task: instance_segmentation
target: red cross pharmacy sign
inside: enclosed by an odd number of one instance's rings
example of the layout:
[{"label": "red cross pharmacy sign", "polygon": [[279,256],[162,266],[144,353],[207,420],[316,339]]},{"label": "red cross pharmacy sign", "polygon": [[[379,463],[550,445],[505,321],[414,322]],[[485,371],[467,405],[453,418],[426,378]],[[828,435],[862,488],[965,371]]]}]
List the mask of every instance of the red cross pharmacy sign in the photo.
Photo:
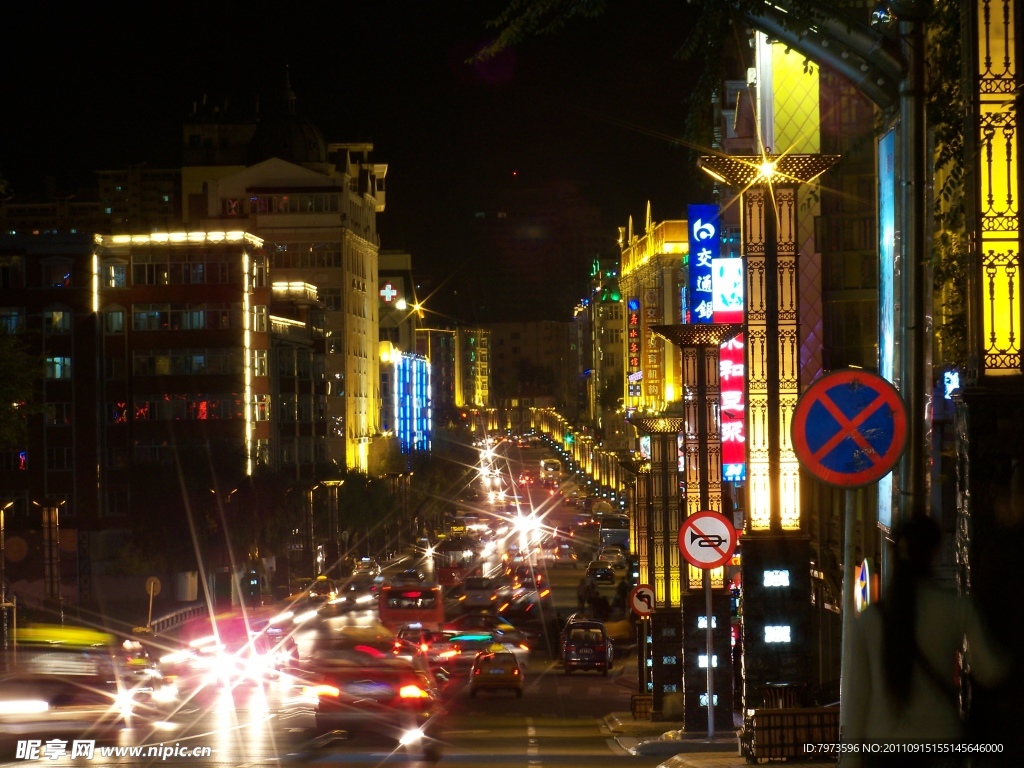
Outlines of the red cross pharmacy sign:
[{"label": "red cross pharmacy sign", "polygon": [[824,483],[841,488],[857,488],[875,482],[891,471],[904,450],[907,434],[907,411],[899,393],[892,384],[880,376],[858,369],[847,369],[828,374],[817,380],[801,395],[794,410],[791,435],[794,452],[804,469]]}]

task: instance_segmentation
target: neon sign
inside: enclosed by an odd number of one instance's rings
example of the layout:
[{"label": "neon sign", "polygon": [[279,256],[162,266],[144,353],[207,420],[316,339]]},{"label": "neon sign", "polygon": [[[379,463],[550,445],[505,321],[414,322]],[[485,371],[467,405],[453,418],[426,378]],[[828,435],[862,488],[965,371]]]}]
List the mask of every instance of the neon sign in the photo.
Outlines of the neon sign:
[{"label": "neon sign", "polygon": [[688,211],[689,257],[689,277],[688,284],[690,304],[688,308],[686,321],[690,323],[709,323],[714,322],[712,261],[720,256],[720,241],[718,227],[719,210],[717,205],[689,205]]}]

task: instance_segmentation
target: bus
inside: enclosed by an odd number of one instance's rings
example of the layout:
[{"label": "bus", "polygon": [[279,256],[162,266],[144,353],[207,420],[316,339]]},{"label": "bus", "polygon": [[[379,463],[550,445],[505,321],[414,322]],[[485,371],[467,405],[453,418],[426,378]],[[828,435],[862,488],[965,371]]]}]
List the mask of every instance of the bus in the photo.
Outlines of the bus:
[{"label": "bus", "polygon": [[383,585],[379,591],[378,595],[379,622],[394,632],[405,626],[416,624],[425,629],[441,631],[445,620],[443,593],[440,585]]},{"label": "bus", "polygon": [[543,482],[555,481],[556,482],[560,479],[562,470],[561,462],[557,459],[547,458],[540,461],[541,469],[541,478]]},{"label": "bus", "polygon": [[480,546],[475,540],[465,536],[453,536],[438,543],[434,550],[435,572],[439,583],[443,586],[449,587],[459,584],[467,577],[473,574],[480,566],[479,557]]},{"label": "bus", "polygon": [[605,514],[600,517],[599,530],[599,539],[601,546],[620,546],[624,551],[629,552],[629,532],[630,526],[628,517],[624,515],[610,514]]}]

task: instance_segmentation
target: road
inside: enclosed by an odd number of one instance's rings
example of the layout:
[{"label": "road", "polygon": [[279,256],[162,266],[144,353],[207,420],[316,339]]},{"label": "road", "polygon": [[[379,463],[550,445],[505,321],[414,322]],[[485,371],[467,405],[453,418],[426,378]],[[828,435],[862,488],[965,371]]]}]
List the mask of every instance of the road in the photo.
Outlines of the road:
[{"label": "road", "polygon": [[[624,758],[637,768],[659,765],[660,758],[629,757],[608,731],[603,718],[611,712],[628,711],[633,681],[622,677],[622,657],[608,678],[592,672],[565,676],[559,659],[538,648],[527,665],[523,699],[515,699],[510,692],[484,693],[470,700],[466,678],[454,678],[446,688],[445,749],[443,763],[467,767],[504,765],[537,768],[547,765],[588,768],[621,764]],[[150,765],[166,763],[208,766],[351,765],[418,764],[419,757],[393,751],[392,745],[355,738],[324,743],[311,740],[312,713],[296,680],[286,675],[259,685],[241,685],[232,692],[205,691],[191,699],[174,720],[173,729],[150,733],[124,731],[119,745],[175,747],[179,750],[208,747],[213,751],[210,757],[95,757],[93,762],[106,765]],[[553,593],[554,628],[576,609],[576,587],[586,565],[549,567],[541,565]],[[569,525],[579,510],[561,504],[538,485],[532,486],[516,514],[536,513],[548,527]],[[524,468],[537,466],[547,452],[542,449],[518,449],[513,446],[500,450],[496,460],[505,474],[517,479]],[[375,610],[313,620],[358,625],[376,621]],[[296,635],[301,656],[316,627],[305,625]],[[48,765],[81,764],[66,757],[40,760]],[[398,561],[388,567],[394,572],[416,564],[411,561]],[[599,587],[611,601],[614,584]]]}]

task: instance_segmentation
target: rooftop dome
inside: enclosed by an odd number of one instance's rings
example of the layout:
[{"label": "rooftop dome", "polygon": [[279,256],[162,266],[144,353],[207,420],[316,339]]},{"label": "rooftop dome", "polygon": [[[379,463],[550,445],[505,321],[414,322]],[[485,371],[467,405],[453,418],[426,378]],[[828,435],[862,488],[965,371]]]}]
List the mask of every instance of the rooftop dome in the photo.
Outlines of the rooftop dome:
[{"label": "rooftop dome", "polygon": [[249,144],[247,155],[247,165],[252,165],[271,158],[277,158],[299,165],[327,163],[327,146],[320,131],[310,120],[295,113],[295,95],[291,88],[290,79],[286,73],[286,81],[281,105],[260,121]]}]

